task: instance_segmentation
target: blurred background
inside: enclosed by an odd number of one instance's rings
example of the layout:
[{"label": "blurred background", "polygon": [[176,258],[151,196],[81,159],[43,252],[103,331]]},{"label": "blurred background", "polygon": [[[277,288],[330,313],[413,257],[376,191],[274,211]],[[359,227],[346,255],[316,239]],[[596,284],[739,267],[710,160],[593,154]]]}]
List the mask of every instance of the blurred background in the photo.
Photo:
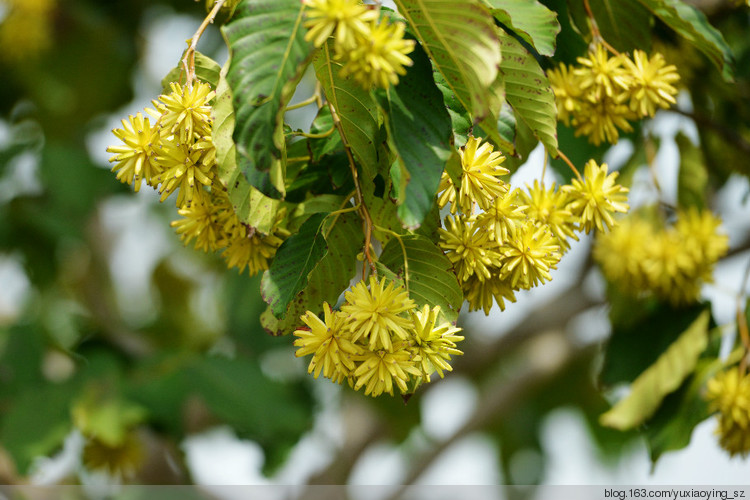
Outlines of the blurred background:
[{"label": "blurred background", "polygon": [[[610,405],[597,386],[596,373],[610,328],[603,281],[590,258],[591,240],[584,236],[564,259],[551,284],[522,294],[505,311],[461,316],[466,338],[452,374],[425,387],[407,402],[386,396],[374,400],[306,374],[306,361],[295,358],[291,337],[271,337],[260,328],[259,278],[228,271],[220,260],[183,247],[168,223],[177,217],[172,203],[159,204],[157,193],[147,189],[135,194],[109,172],[107,146],[118,142],[110,131],[162,93],[162,78],[174,67],[205,14],[204,1],[0,0],[0,251],[0,484],[79,484],[96,489],[124,484],[387,484],[387,495],[398,495],[398,484],[747,484],[748,464],[740,458],[731,459],[715,445],[713,419],[697,426],[688,448],[663,455],[653,468],[643,434],[618,432],[600,427],[596,420]],[[691,113],[697,90],[710,88],[717,119],[703,130],[681,114],[663,111],[643,129],[659,146],[650,171],[626,138],[606,153],[561,131],[562,149],[583,158],[602,153],[613,168],[628,168],[632,205],[653,201],[655,196],[676,197],[680,132],[695,142],[731,135],[731,113],[746,113],[750,51],[748,10],[729,10],[715,2],[705,7],[738,56],[739,90],[726,90],[715,71],[695,61],[684,78],[691,87],[680,95],[679,108]],[[731,255],[716,269],[715,282],[703,288],[718,324],[731,324],[747,261],[750,218],[748,179],[732,171],[750,172],[746,138],[727,147],[717,140],[714,175],[724,176],[713,206],[731,239]],[[542,152],[534,151],[510,181],[519,186],[541,176]],[[210,27],[198,48],[222,64],[227,56],[218,28]],[[307,127],[314,116],[303,108],[286,117],[293,127]],[[311,94],[310,78],[295,98],[300,101]],[[565,2],[548,1],[554,9]]]}]

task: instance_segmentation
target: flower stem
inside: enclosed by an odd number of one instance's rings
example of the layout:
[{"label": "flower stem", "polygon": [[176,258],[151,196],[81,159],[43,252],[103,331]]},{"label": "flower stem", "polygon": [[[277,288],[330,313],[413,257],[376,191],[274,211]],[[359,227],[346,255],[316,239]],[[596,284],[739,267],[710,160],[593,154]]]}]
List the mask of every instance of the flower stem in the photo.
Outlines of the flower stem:
[{"label": "flower stem", "polygon": [[580,181],[584,183],[584,180],[580,173],[576,168],[572,162],[570,160],[562,151],[558,149],[558,154],[561,159],[568,165],[575,174]]}]

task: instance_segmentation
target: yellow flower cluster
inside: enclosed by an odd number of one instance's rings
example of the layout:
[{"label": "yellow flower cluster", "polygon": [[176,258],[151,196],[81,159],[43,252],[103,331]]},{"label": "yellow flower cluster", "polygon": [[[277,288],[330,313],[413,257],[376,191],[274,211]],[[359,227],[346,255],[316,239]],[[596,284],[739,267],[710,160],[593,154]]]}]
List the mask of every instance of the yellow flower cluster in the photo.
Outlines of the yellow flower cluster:
[{"label": "yellow flower cluster", "polygon": [[165,201],[171,194],[176,193],[176,202],[181,219],[171,223],[186,245],[195,238],[195,248],[208,252],[221,250],[228,267],[236,267],[242,272],[247,267],[252,275],[268,268],[268,262],[289,232],[278,226],[268,235],[262,235],[240,221],[217,174],[216,151],[212,141],[211,101],[215,95],[209,84],[197,81],[191,88],[171,82],[169,94],[161,95],[158,101],[153,101],[155,108],[144,111],[154,119],[153,125],[141,112],[122,121],[123,127],[112,131],[122,144],[108,147],[107,151],[114,154],[109,160],[115,164],[112,170],[120,181],[133,185],[136,193],[144,182],[161,193],[161,201]]},{"label": "yellow flower cluster", "polygon": [[4,59],[10,62],[19,63],[26,62],[48,49],[52,45],[53,29],[52,12],[56,5],[55,0],[0,0],[0,6],[4,6],[7,10],[6,14],[0,23],[0,59]]},{"label": "yellow flower cluster", "polygon": [[750,375],[741,372],[739,367],[734,367],[718,374],[707,383],[707,398],[710,403],[710,411],[718,412],[719,425],[717,432],[720,438],[720,445],[732,455],[739,454],[746,457],[750,450]]},{"label": "yellow flower cluster", "polygon": [[415,42],[404,38],[405,26],[401,21],[391,24],[387,21],[379,21],[379,12],[372,6],[364,5],[357,0],[302,0],[308,8],[306,15],[307,20],[304,25],[309,30],[304,39],[312,42],[318,48],[332,36],[334,40],[335,58],[343,63],[342,76],[351,75],[365,90],[376,86],[387,88],[398,83],[399,75],[407,74],[403,66],[409,66],[413,63],[407,55],[413,51]]},{"label": "yellow flower cluster", "polygon": [[450,360],[452,355],[463,354],[455,345],[464,339],[458,335],[460,329],[443,320],[439,305],[431,308],[426,304],[420,311],[403,286],[370,276],[368,285],[362,280],[345,293],[345,302],[337,312],[324,302],[324,320],[308,310],[301,318],[307,327],[294,331],[297,357],[313,354],[307,370],[316,378],[321,374],[339,384],[345,380],[356,390],[364,388],[364,393],[374,397],[384,393],[394,395],[394,386],[403,394],[411,392],[423,382],[429,382],[431,375],[436,371],[442,379],[444,371],[451,371]]},{"label": "yellow flower cluster", "polygon": [[728,237],[717,232],[720,222],[709,210],[701,212],[693,208],[677,213],[677,220],[673,226],[664,228],[637,216],[625,218],[613,231],[598,238],[593,254],[607,279],[635,295],[640,293],[647,292],[676,305],[691,303],[697,300],[702,282],[711,282],[714,265],[728,251]]},{"label": "yellow flower cluster", "polygon": [[562,64],[557,68],[549,71],[548,76],[556,99],[558,118],[566,124],[576,127],[576,135],[586,135],[592,143],[597,145],[604,141],[614,144],[618,139],[620,130],[627,132],[633,131],[629,121],[654,116],[657,107],[667,108],[676,102],[674,96],[678,93],[674,85],[680,79],[674,65],[667,65],[662,55],[658,52],[649,57],[644,51],[634,50],[632,58],[624,54],[611,55],[603,45],[598,45],[587,56],[578,58],[579,65],[575,67]]},{"label": "yellow flower cluster", "polygon": [[611,228],[615,223],[612,213],[627,211],[626,197],[627,189],[615,183],[617,173],[608,174],[606,164],[598,165],[592,160],[586,166],[584,179],[559,188],[553,184],[549,189],[537,181],[525,191],[511,187],[500,179],[509,172],[500,165],[505,158],[488,143],[481,144],[481,139],[471,136],[460,152],[462,170],[459,187],[455,185],[447,173],[443,174],[438,193],[438,206],[443,208],[450,204],[451,216],[446,217],[444,227],[439,229],[441,248],[452,263],[471,311],[482,309],[488,314],[495,301],[503,311],[506,299],[515,303],[515,291],[531,288],[551,280],[550,270],[555,269],[563,253],[571,246],[567,238],[578,239],[574,231]]}]

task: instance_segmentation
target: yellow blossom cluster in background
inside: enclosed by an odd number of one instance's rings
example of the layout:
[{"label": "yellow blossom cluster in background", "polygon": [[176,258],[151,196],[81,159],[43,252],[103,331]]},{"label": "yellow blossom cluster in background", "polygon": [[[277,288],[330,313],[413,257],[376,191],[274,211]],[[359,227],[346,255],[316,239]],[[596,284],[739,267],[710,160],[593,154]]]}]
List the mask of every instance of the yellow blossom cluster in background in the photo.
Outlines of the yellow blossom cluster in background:
[{"label": "yellow blossom cluster in background", "polygon": [[509,172],[500,165],[505,158],[489,144],[476,137],[471,137],[460,151],[462,171],[458,188],[447,173],[443,174],[439,188],[438,201],[440,209],[450,205],[451,216],[446,217],[444,227],[440,229],[440,246],[452,263],[471,311],[481,309],[488,315],[495,301],[503,311],[506,299],[515,303],[515,291],[529,289],[552,279],[550,271],[555,269],[563,254],[570,247],[569,238],[577,239],[576,231],[606,230],[614,226],[613,213],[627,211],[627,189],[615,183],[618,173],[608,173],[607,164],[598,165],[592,160],[586,166],[584,178],[563,186],[552,184],[549,188],[537,181],[525,191],[517,188],[513,190],[500,178]]},{"label": "yellow blossom cluster in background", "polygon": [[650,293],[675,305],[697,302],[702,282],[712,282],[712,273],[716,262],[728,252],[728,237],[718,232],[720,220],[707,210],[701,212],[692,208],[678,213],[675,224],[666,228],[660,223],[656,223],[635,215],[623,219],[612,232],[599,236],[594,249],[594,256],[607,280],[618,285],[621,289],[634,295]]},{"label": "yellow blossom cluster in background", "polygon": [[717,430],[720,446],[729,452],[731,456],[738,454],[745,456],[750,452],[750,376],[738,366],[730,368],[718,374],[707,383],[707,395],[710,411],[718,413],[719,426]]},{"label": "yellow blossom cluster in background", "polygon": [[643,51],[634,50],[632,58],[624,54],[612,54],[602,45],[597,45],[587,56],[578,58],[578,66],[561,65],[549,71],[548,75],[556,100],[559,120],[574,127],[577,135],[585,135],[596,145],[606,141],[613,144],[618,141],[619,131],[628,132],[633,131],[630,121],[654,116],[657,108],[667,108],[674,103],[677,90],[673,85],[680,80],[675,65],[667,65],[661,53],[654,53],[651,57]]},{"label": "yellow blossom cluster in background", "polygon": [[38,55],[51,47],[53,38],[53,12],[56,6],[56,0],[0,0],[0,7],[4,6],[7,10],[5,16],[0,22],[0,58],[17,63],[24,62]]},{"label": "yellow blossom cluster in background", "polygon": [[439,306],[418,308],[404,287],[393,282],[369,276],[369,286],[362,280],[345,293],[345,302],[338,311],[332,310],[328,303],[324,303],[324,320],[308,310],[301,318],[308,328],[297,329],[294,333],[297,338],[293,344],[299,348],[295,353],[299,357],[313,354],[307,370],[316,378],[321,374],[338,384],[346,380],[355,390],[364,389],[364,393],[374,397],[384,393],[393,395],[395,387],[403,394],[411,392],[423,382],[429,382],[431,375],[436,371],[442,379],[444,371],[451,371],[450,360],[452,355],[462,355],[456,344],[463,340],[460,329],[443,320]]},{"label": "yellow blossom cluster in background", "polygon": [[390,23],[386,20],[379,20],[379,11],[373,6],[364,5],[357,0],[302,0],[307,7],[305,27],[309,29],[304,39],[312,42],[317,47],[322,46],[332,36],[335,58],[343,63],[342,76],[351,75],[365,90],[377,86],[384,88],[398,84],[399,76],[407,73],[403,66],[410,66],[413,61],[406,55],[414,51],[415,41],[404,39],[405,25],[401,22]]},{"label": "yellow blossom cluster in background", "polygon": [[171,223],[186,245],[195,239],[195,248],[207,252],[221,251],[229,267],[236,267],[242,272],[247,267],[251,276],[267,268],[277,249],[289,233],[278,224],[269,235],[262,235],[240,221],[217,174],[216,151],[212,141],[211,101],[215,95],[209,84],[199,81],[190,87],[172,82],[170,86],[171,93],[160,96],[158,101],[153,101],[155,109],[144,110],[154,121],[140,113],[122,120],[123,127],[112,131],[122,144],[108,147],[107,151],[115,155],[109,160],[115,164],[113,170],[120,181],[133,185],[136,193],[144,182],[160,192],[162,202],[174,193],[179,214],[182,218]]}]

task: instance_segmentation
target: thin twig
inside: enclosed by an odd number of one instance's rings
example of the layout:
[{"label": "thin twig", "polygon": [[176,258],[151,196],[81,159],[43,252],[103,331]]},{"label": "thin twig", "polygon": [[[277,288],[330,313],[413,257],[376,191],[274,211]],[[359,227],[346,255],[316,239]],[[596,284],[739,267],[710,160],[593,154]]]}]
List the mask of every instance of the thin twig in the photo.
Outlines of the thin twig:
[{"label": "thin twig", "polygon": [[[357,202],[363,221],[365,237],[364,248],[364,255],[372,273],[377,273],[372,255],[370,251],[371,247],[373,223],[368,210],[364,202],[364,198],[359,180],[356,164],[340,120],[333,105],[329,101],[328,105],[331,112],[334,123],[340,134],[349,162],[356,190]],[[363,267],[363,280],[366,276],[366,267]]]},{"label": "thin twig", "polygon": [[600,32],[588,0],[584,0],[584,7],[588,16],[590,23],[592,34],[592,41],[603,44],[602,45],[614,55],[619,56],[620,52],[610,45],[603,37]]},{"label": "thin twig", "polygon": [[287,106],[284,111],[289,111],[301,108],[317,102],[320,96],[317,95],[313,94],[311,97],[293,105]]},{"label": "thin twig", "polygon": [[192,84],[195,78],[195,53],[198,42],[208,25],[212,23],[226,0],[217,0],[214,5],[211,11],[203,21],[196,32],[192,37],[191,42],[182,59],[182,63],[186,73],[186,86],[188,89],[192,89]]}]

